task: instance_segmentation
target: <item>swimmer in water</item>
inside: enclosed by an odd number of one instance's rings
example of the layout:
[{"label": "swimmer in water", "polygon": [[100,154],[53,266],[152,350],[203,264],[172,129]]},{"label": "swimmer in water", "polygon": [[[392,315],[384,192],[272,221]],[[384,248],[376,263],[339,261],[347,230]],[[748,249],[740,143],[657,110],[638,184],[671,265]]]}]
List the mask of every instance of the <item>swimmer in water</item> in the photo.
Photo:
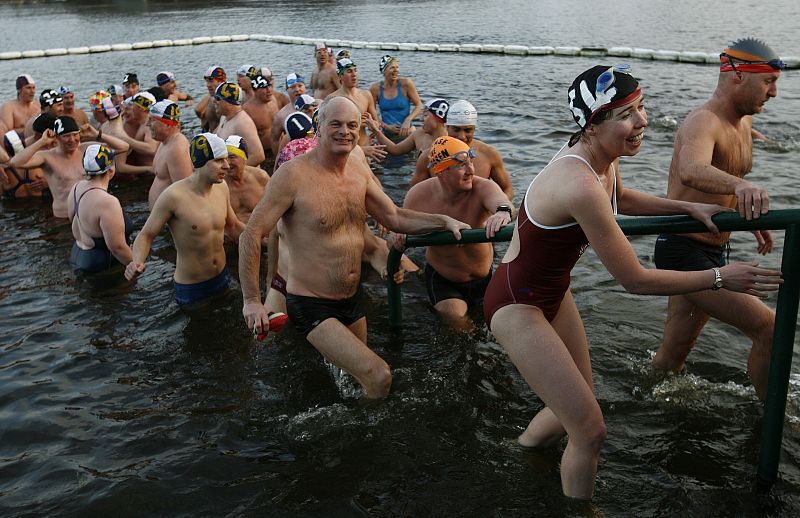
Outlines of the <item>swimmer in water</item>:
[{"label": "swimmer in water", "polygon": [[192,139],[190,147],[191,160],[194,170],[190,176],[174,183],[165,189],[157,199],[145,224],[133,243],[133,260],[126,266],[125,277],[130,280],[137,278],[145,271],[146,261],[155,237],[168,225],[177,253],[174,287],[177,302],[182,305],[201,303],[227,290],[230,279],[223,245],[226,234],[236,240],[244,227],[231,207],[229,191],[224,179],[229,167],[227,146],[222,139],[212,133],[202,133]]},{"label": "swimmer in water", "polygon": [[665,199],[622,187],[618,158],[638,154],[648,122],[642,92],[628,67],[595,66],[578,75],[567,92],[571,113],[580,128],[530,184],[520,206],[512,240],[487,289],[484,301],[485,321],[520,373],[546,406],[536,414],[517,441],[526,447],[545,447],[557,444],[565,435],[569,439],[561,459],[561,487],[567,497],[587,499],[593,496],[598,459],[606,437],[606,425],[594,392],[587,336],[569,285],[571,270],[589,244],[615,279],[630,293],[659,295],[699,292],[714,289],[717,277],[722,277],[725,290],[763,294],[779,289],[780,272],[757,267],[747,263],[735,263],[719,269],[685,272],[643,268],[635,251],[617,223],[614,215],[658,215],[687,214],[702,222],[713,233],[719,232],[710,217],[728,209],[723,206]]}]

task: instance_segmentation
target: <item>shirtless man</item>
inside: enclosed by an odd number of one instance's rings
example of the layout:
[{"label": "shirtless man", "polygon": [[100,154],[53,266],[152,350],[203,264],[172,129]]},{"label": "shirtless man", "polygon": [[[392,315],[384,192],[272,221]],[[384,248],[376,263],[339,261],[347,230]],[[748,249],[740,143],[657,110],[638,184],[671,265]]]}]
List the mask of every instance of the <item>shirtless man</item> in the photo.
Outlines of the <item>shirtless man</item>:
[{"label": "shirtless man", "polygon": [[[60,86],[58,90],[63,99],[63,115],[71,117],[74,119],[80,128],[85,128],[89,123],[88,115],[81,109],[75,105],[75,95],[71,87],[67,86]],[[82,139],[88,139],[90,133],[88,129],[82,129],[81,134]]]},{"label": "shirtless man", "polygon": [[111,101],[113,105],[117,106],[121,105],[125,98],[124,95],[125,90],[122,85],[117,84],[113,84],[109,86],[108,91]]},{"label": "shirtless man", "polygon": [[242,94],[242,102],[245,103],[252,97],[253,93],[252,79],[256,74],[256,69],[255,65],[249,64],[242,64],[237,69],[237,85],[241,88]]},{"label": "shirtless man", "polygon": [[[41,197],[46,193],[47,183],[41,168],[19,170],[7,165],[11,157],[20,152],[24,149],[23,141],[17,133],[13,130],[6,133],[3,137],[3,146],[0,146],[0,189],[3,199],[9,200],[18,198]],[[42,134],[46,128],[36,128],[42,130]],[[54,121],[50,121],[51,128]]]},{"label": "shirtless man", "polygon": [[243,313],[248,328],[261,332],[268,324],[268,314],[260,299],[258,275],[262,239],[274,229],[280,218],[285,226],[282,245],[289,250],[292,264],[287,285],[289,316],[297,329],[330,361],[355,377],[362,387],[366,398],[385,398],[391,386],[391,374],[388,365],[366,345],[367,323],[358,301],[365,219],[369,213],[390,229],[413,234],[442,230],[452,231],[456,237],[468,226],[447,216],[424,214],[396,207],[372,179],[370,170],[361,157],[350,157],[358,142],[362,114],[350,99],[336,97],[323,103],[319,111],[318,144],[316,148],[287,162],[275,172],[240,239],[240,279],[244,298]]},{"label": "shirtless man", "polygon": [[227,76],[223,68],[218,66],[210,66],[204,74],[204,78],[208,92],[195,107],[195,112],[200,120],[203,131],[209,131],[218,126],[220,116],[218,112],[214,95],[216,88],[227,80]]},{"label": "shirtless man", "polygon": [[[722,53],[717,87],[711,99],[690,113],[677,132],[669,175],[667,198],[737,207],[741,216],[748,220],[757,218],[768,211],[769,201],[766,190],[743,179],[752,167],[752,115],[762,111],[766,102],[777,95],[777,81],[784,66],[774,51],[761,41],[744,38],[735,42]],[[736,327],[753,341],[748,361],[748,374],[758,397],[763,400],[766,395],[775,313],[754,295],[715,289],[690,294],[670,296],[662,343],[653,360],[655,367],[680,372],[704,325],[713,317]],[[726,247],[730,232],[715,234],[706,233],[658,236],[654,257],[657,268],[692,271],[704,268],[717,268],[726,264]],[[763,255],[772,251],[774,239],[768,230],[753,231],[757,241],[757,252]],[[718,276],[720,288],[725,281]]]},{"label": "shirtless man", "polygon": [[[68,218],[67,195],[74,184],[83,178],[85,172],[82,161],[85,148],[94,142],[80,143],[79,127],[72,118],[63,116],[55,120],[54,130],[46,130],[40,139],[14,156],[8,164],[17,169],[42,168],[53,197],[52,211],[55,218]],[[112,135],[95,133],[95,138],[117,152],[126,152],[129,148],[128,144]],[[59,144],[52,148],[54,142]]]},{"label": "shirtless man", "polygon": [[53,120],[63,115],[64,107],[63,98],[54,90],[50,89],[46,89],[41,92],[39,99],[41,109],[40,113],[30,119],[25,125],[25,132],[24,136],[26,145],[30,145],[36,140],[41,137],[41,133],[36,136],[33,126],[34,121],[42,114],[48,114],[52,116]]},{"label": "shirtless man", "polygon": [[[358,88],[358,73],[356,64],[346,57],[337,61],[337,68],[341,84],[340,88],[327,96],[329,98],[340,96],[348,97],[354,101],[365,118],[369,115],[375,120],[378,120],[378,116],[373,98],[369,91]],[[365,127],[362,123],[359,140],[359,145],[363,147],[370,145],[370,141],[366,133]]]},{"label": "shirtless man", "polygon": [[[491,238],[505,225],[511,222],[513,213],[510,201],[495,182],[474,175],[474,150],[456,138],[444,136],[435,140],[429,152],[433,177],[419,183],[410,189],[402,207],[422,212],[445,214],[468,224],[473,228],[486,227],[486,238]],[[469,328],[473,325],[467,314],[469,308],[481,303],[492,272],[493,248],[491,243],[427,247],[425,272],[426,286],[430,302],[446,323],[458,328]],[[391,234],[390,243],[402,252],[405,247],[405,234]]]},{"label": "shirtless man", "polygon": [[193,138],[190,146],[191,160],[194,170],[190,176],[169,186],[158,199],[141,231],[136,238],[132,247],[133,259],[126,267],[125,276],[130,281],[145,272],[145,263],[154,239],[167,224],[174,242],[177,255],[174,283],[177,302],[182,305],[201,303],[226,290],[230,280],[223,243],[226,233],[237,239],[244,226],[236,217],[230,204],[228,187],[224,180],[228,168],[227,151],[224,141],[212,133],[203,133]]},{"label": "shirtless man", "polygon": [[154,139],[148,125],[150,108],[154,105],[156,101],[154,96],[148,92],[140,92],[132,97],[131,103],[125,106],[125,115],[123,123],[123,128],[130,139],[127,141],[131,147],[131,151],[126,161],[129,165],[152,166],[155,154],[159,146],[159,142]]},{"label": "shirtless man", "polygon": [[193,100],[192,96],[187,93],[178,90],[173,73],[168,71],[163,71],[157,74],[156,79],[157,84],[163,91],[166,98],[174,102],[183,101],[185,102],[185,106],[191,106]]},{"label": "shirtless man", "polygon": [[221,116],[219,124],[213,132],[224,139],[232,135],[238,135],[242,137],[248,142],[249,150],[247,164],[253,166],[259,166],[266,159],[256,125],[251,117],[241,106],[242,92],[238,85],[234,83],[227,82],[218,86],[215,92],[215,98],[218,102],[217,107]]},{"label": "shirtless man", "polygon": [[315,52],[316,68],[311,76],[311,86],[315,98],[322,100],[341,87],[336,66],[331,62],[329,50],[324,44],[317,44]]},{"label": "shirtless man", "polygon": [[124,98],[126,99],[134,97],[140,90],[140,84],[136,73],[126,73],[123,79]]},{"label": "shirtless man", "polygon": [[294,104],[297,97],[305,93],[306,89],[304,77],[291,73],[287,75],[285,83],[288,95],[289,102],[278,111],[273,118],[270,134],[270,139],[276,147],[281,140],[284,130],[284,124],[286,119],[291,113],[295,111]]},{"label": "shirtless man", "polygon": [[240,136],[232,135],[227,138],[225,142],[228,152],[228,159],[230,166],[225,177],[230,193],[230,199],[231,205],[236,215],[242,223],[246,224],[252,212],[261,198],[269,179],[267,172],[260,168],[246,165],[247,157],[247,148],[246,141]]},{"label": "shirtless man", "polygon": [[10,130],[15,130],[19,135],[24,135],[24,130],[26,123],[40,112],[39,106],[36,105],[35,100],[36,89],[34,80],[29,74],[24,74],[16,77],[16,85],[17,95],[16,99],[7,102],[0,106],[0,129],[4,133]]},{"label": "shirtless man", "polygon": [[[513,200],[513,189],[509,176],[499,152],[492,146],[474,138],[478,115],[477,111],[472,104],[464,100],[458,100],[451,104],[447,112],[446,125],[448,135],[457,139],[474,148],[476,155],[474,162],[475,176],[490,179],[496,182],[509,199]],[[427,155],[422,154],[418,159],[415,173],[411,181],[412,186],[430,177],[429,162]]]},{"label": "shirtless man", "polygon": [[447,135],[445,121],[449,105],[447,101],[437,97],[426,102],[422,117],[423,121],[422,131],[415,131],[411,133],[403,140],[398,143],[394,142],[382,133],[379,121],[369,117],[364,121],[380,144],[384,145],[387,152],[392,155],[403,155],[415,150],[418,157],[429,150],[434,140]]},{"label": "shirtless man", "polygon": [[153,168],[155,175],[148,197],[148,206],[153,209],[158,198],[171,184],[188,177],[192,174],[192,165],[189,152],[189,142],[181,132],[180,119],[180,109],[174,101],[164,100],[156,103],[150,108],[148,125],[150,126],[152,138],[160,143],[153,160]]},{"label": "shirtless man", "polygon": [[[129,146],[138,144],[138,142],[128,136],[124,128],[124,123],[121,114],[122,106],[117,106],[113,105],[111,98],[107,97],[101,101],[101,106],[108,120],[101,125],[98,131],[100,133],[106,132],[126,142]],[[148,174],[153,172],[152,165],[137,165],[129,164],[127,160],[130,154],[130,151],[116,153],[114,158],[115,170],[115,174],[120,174],[120,179],[129,178],[133,175]]]},{"label": "shirtless man", "polygon": [[260,75],[251,80],[253,93],[252,97],[243,104],[243,108],[251,118],[255,124],[260,141],[265,154],[268,150],[273,157],[277,155],[278,143],[271,140],[271,132],[273,120],[275,116],[280,109],[278,102],[274,95],[273,81]]}]

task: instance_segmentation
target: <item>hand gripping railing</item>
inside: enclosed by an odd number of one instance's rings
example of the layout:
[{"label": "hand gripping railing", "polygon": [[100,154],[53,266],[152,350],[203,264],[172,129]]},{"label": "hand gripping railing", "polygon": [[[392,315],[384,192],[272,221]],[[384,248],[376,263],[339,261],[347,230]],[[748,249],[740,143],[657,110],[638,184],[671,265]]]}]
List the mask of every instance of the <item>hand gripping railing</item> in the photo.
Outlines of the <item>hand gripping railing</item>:
[{"label": "hand gripping railing", "polygon": [[[785,230],[785,235],[781,268],[784,281],[778,292],[775,324],[758,466],[757,486],[761,491],[769,490],[777,478],[782,435],[800,293],[800,209],[772,210],[758,219],[747,221],[735,213],[724,213],[714,216],[713,221],[721,231],[754,230]],[[687,216],[617,218],[620,227],[626,235],[641,235],[665,233],[683,233],[707,231],[703,224]],[[479,243],[491,241],[510,241],[513,231],[513,224],[505,227],[492,239],[486,238],[484,229],[472,229],[463,231],[461,240],[457,241],[451,233],[443,232],[417,236],[407,236],[406,248],[442,245]],[[391,327],[398,328],[402,322],[400,285],[394,283],[393,275],[399,268],[401,253],[391,248],[387,262],[388,278],[389,319]]]}]

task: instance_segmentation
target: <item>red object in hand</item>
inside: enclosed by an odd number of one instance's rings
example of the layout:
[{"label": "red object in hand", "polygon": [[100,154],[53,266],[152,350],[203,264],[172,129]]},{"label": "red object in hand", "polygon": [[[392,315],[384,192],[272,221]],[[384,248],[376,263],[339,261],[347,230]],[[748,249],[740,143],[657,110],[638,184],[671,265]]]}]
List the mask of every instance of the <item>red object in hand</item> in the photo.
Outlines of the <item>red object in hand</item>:
[{"label": "red object in hand", "polygon": [[[268,332],[279,332],[284,327],[288,320],[288,316],[281,312],[268,312]],[[266,337],[268,333],[261,333],[256,336],[259,341],[263,341]]]}]

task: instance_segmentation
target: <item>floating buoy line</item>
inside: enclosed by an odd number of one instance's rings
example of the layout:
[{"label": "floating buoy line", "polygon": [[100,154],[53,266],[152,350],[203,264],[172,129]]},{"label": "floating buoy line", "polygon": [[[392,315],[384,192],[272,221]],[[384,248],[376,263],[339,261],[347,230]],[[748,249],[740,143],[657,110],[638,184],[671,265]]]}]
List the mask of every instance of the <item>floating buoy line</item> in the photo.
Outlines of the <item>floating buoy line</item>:
[{"label": "floating buoy line", "polygon": [[[668,61],[719,65],[719,54],[693,51],[678,51],[618,46],[610,47],[537,46],[487,44],[415,43],[357,41],[334,39],[306,38],[280,35],[251,34],[249,35],[231,35],[209,36],[170,40],[166,39],[159,40],[50,49],[0,52],[0,60],[24,59],[121,51],[130,51],[166,47],[249,41],[265,41],[283,44],[314,45],[321,43],[329,47],[354,49],[361,48],[400,51],[485,53],[521,56],[542,56],[547,55],[570,56],[605,56],[645,60]],[[800,57],[781,57],[787,68],[800,68]]]}]

